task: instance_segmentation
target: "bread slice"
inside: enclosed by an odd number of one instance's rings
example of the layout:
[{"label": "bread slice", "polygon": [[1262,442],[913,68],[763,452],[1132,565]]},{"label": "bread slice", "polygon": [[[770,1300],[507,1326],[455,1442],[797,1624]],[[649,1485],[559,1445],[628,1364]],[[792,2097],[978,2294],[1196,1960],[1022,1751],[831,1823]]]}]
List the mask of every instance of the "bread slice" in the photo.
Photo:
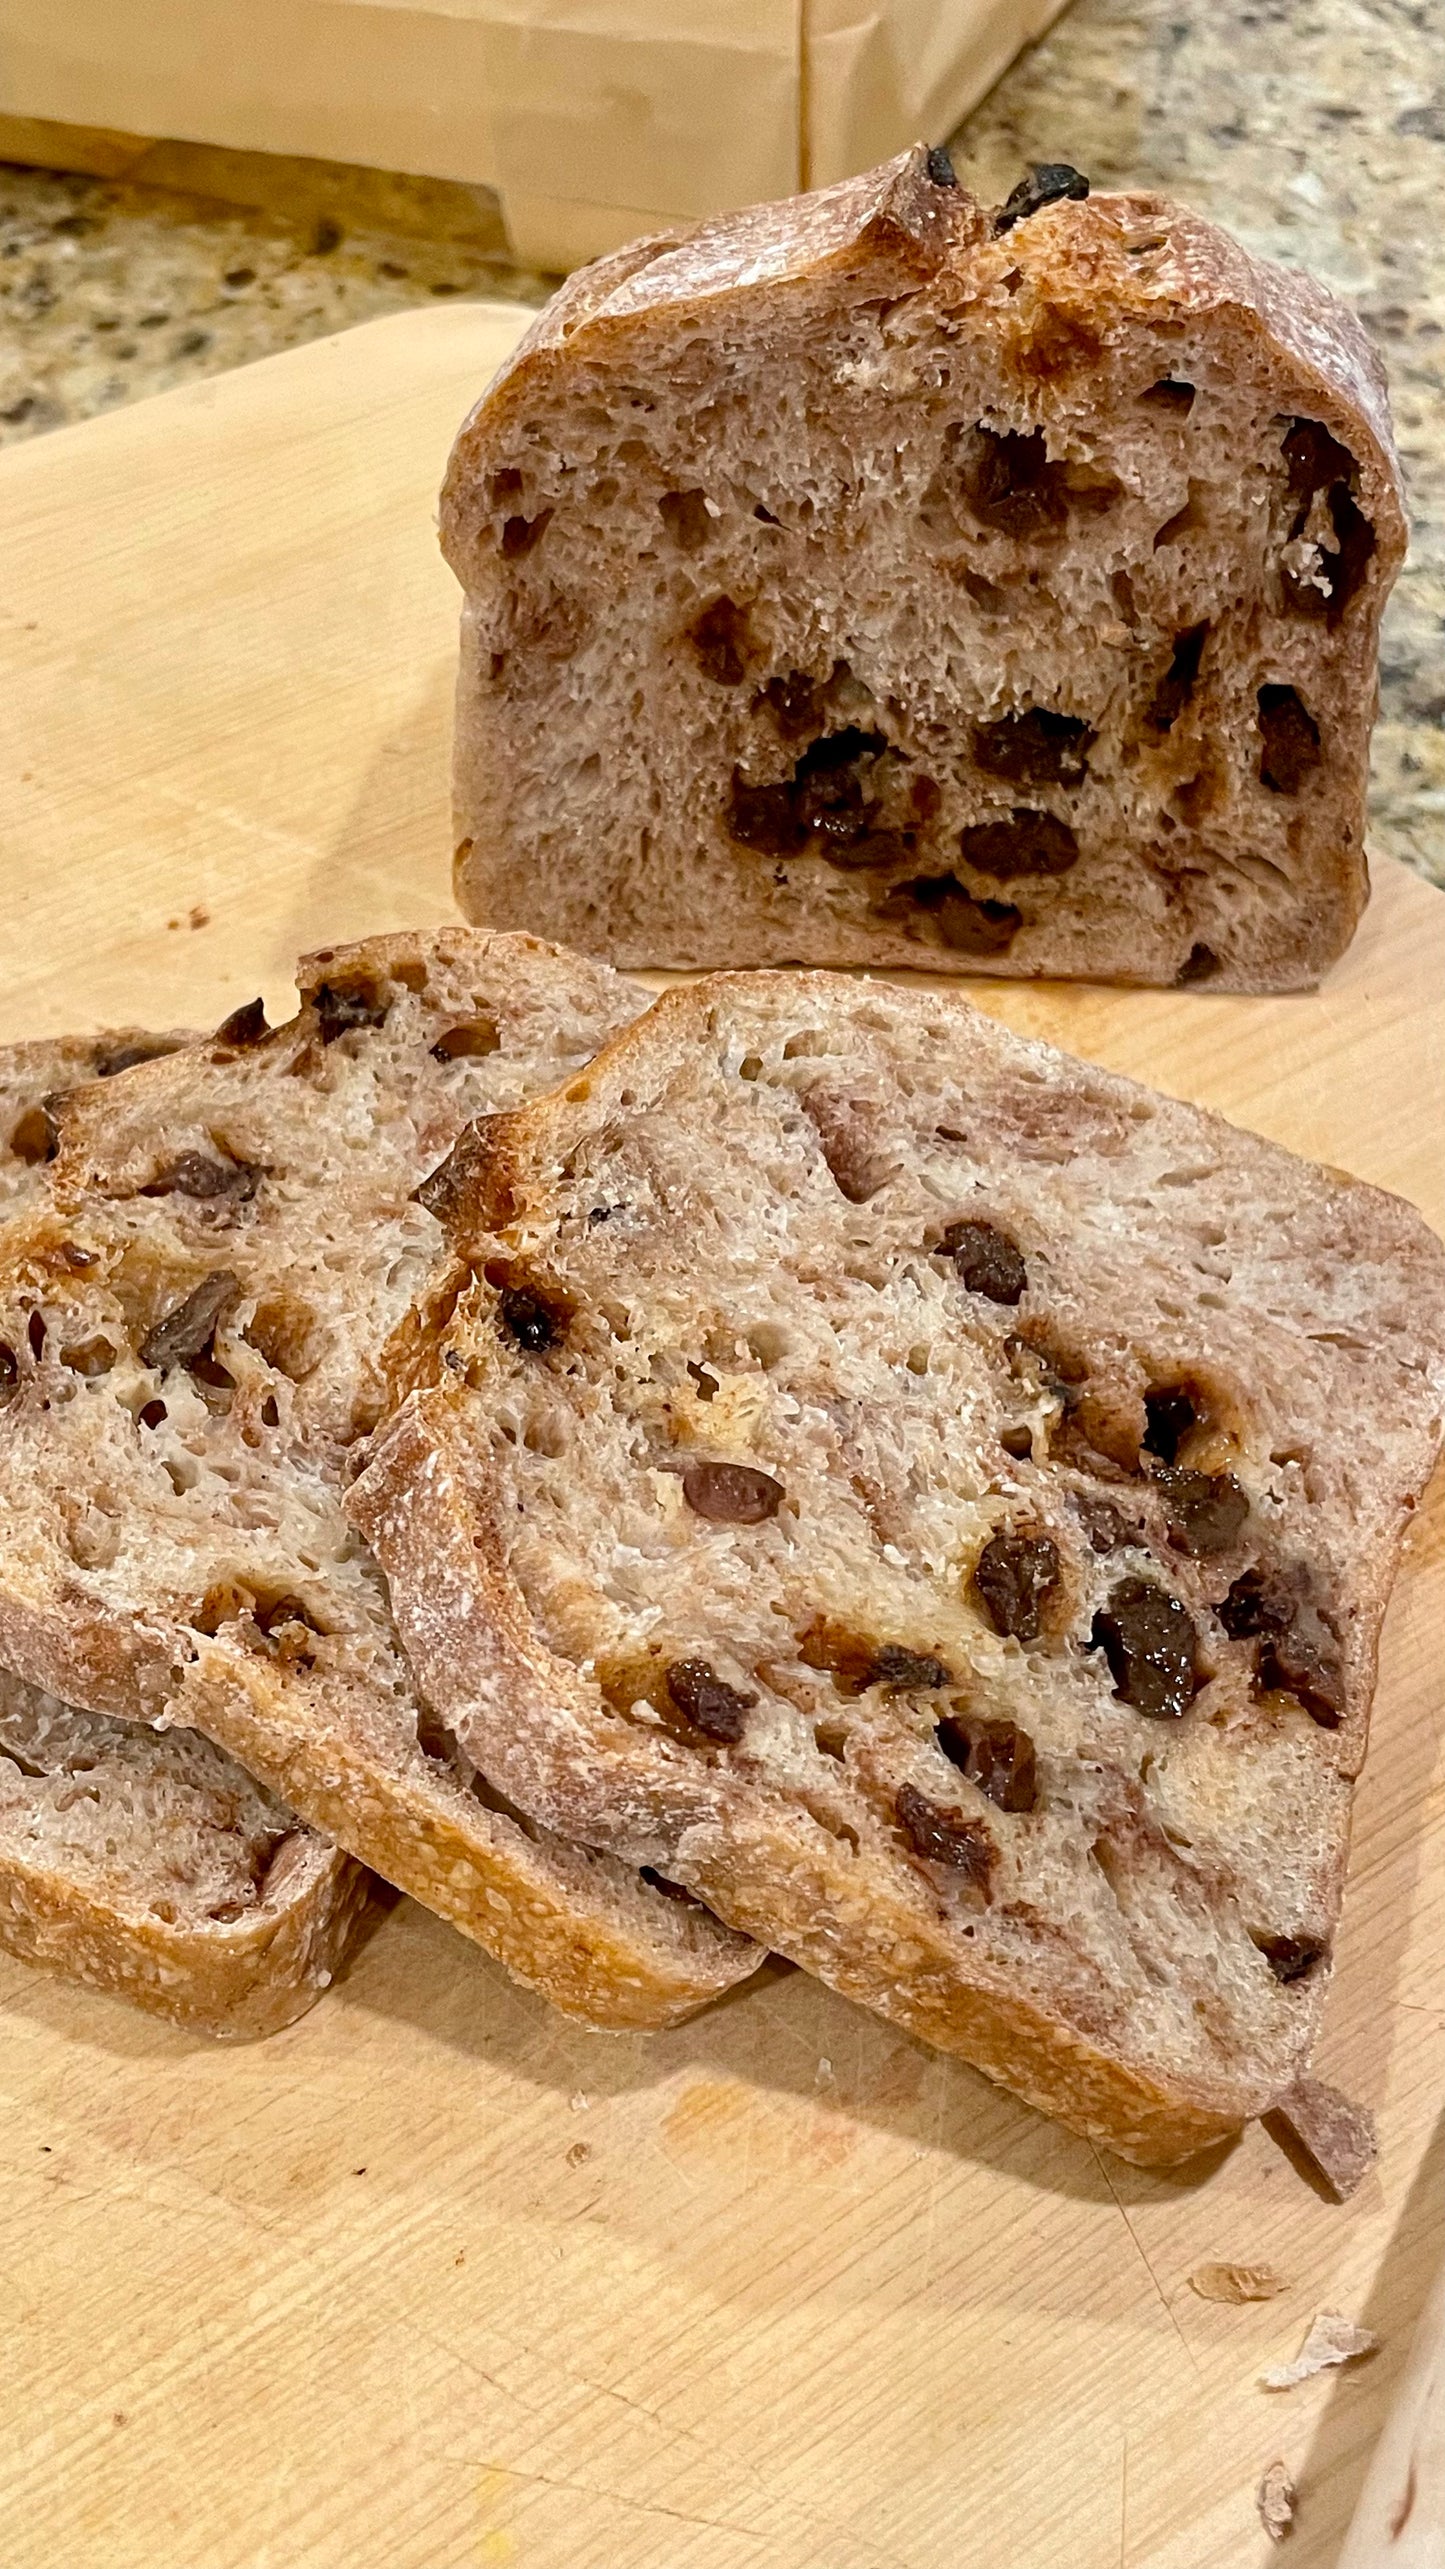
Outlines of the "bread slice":
[{"label": "bread slice", "polygon": [[442,494],[442,544],[465,592],[456,735],[457,891],[469,917],[557,936],[623,965],[870,964],[1274,990],[1310,985],[1347,944],[1368,892],[1362,833],[1380,611],[1404,550],[1405,526],[1382,369],[1356,318],[1311,278],[1254,260],[1218,228],[1153,193],[1061,198],[989,217],[938,157],[915,152],[814,195],[721,217],[684,239],[654,238],[572,277],[462,427]]},{"label": "bread slice", "polygon": [[1293,2085],[1308,2053],[1327,1977],[1376,1656],[1403,1520],[1433,1468],[1445,1404],[1445,1251],[1407,1204],[1006,1030],[949,997],[799,974],[725,975],[669,994],[554,1098],[477,1128],[427,1191],[478,1272],[445,1337],[436,1386],[413,1393],[352,1490],[351,1510],[383,1563],[411,1664],[436,1711],[520,1806],[684,1883],[729,1921],[1129,2158],[1167,2162],[1224,2135]]},{"label": "bread slice", "polygon": [[[268,2033],[302,2014],[334,1977],[368,1912],[369,1878],[358,1864],[302,1824],[230,1759],[194,1731],[156,1732],[77,1711],[0,1670],[0,1946],[15,1955],[134,2002],[189,2028],[232,2039]],[[0,1047],[0,1208],[11,1212],[43,1195],[58,1140],[59,1093],[176,1049],[182,1038],[123,1030]]]},{"label": "bread slice", "polygon": [[0,1671],[0,1947],[23,1960],[126,2000],[189,2029],[232,2040],[265,2035],[296,2019],[330,1985],[369,1912],[371,1880],[363,1868],[302,1824],[232,1759],[190,1728],[159,1734],[139,1724],[86,1714]]},{"label": "bread slice", "polygon": [[757,1956],[697,1906],[508,1812],[409,1686],[379,1575],[344,1518],[342,1485],[354,1441],[379,1415],[408,1350],[407,1308],[446,1262],[441,1230],[414,1191],[470,1118],[571,1072],[634,1011],[637,996],[608,972],[524,939],[446,930],[324,951],[303,966],[301,1012],[271,1032],[259,1004],[236,1011],[216,1036],[60,1100],[47,1194],[0,1238],[0,1625],[0,1659],[32,1683],[102,1715],[196,1726],[315,1826],[472,1935],[521,1978],[588,2022],[641,2026],[672,2022],[752,1969]]}]

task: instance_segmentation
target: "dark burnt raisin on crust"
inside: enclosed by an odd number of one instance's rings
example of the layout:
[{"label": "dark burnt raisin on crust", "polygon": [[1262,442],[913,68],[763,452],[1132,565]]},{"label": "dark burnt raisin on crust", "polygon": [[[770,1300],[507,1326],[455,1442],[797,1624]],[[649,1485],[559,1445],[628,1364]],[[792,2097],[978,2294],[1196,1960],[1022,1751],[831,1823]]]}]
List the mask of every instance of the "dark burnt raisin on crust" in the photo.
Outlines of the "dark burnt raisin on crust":
[{"label": "dark burnt raisin on crust", "polygon": [[786,1494],[783,1484],[759,1467],[719,1460],[699,1460],[689,1465],[682,1475],[683,1499],[692,1512],[705,1520],[718,1523],[757,1524],[773,1518]]},{"label": "dark burnt raisin on crust", "polygon": [[1030,707],[976,726],[973,735],[973,761],[988,776],[1027,786],[1054,784],[1073,786],[1083,781],[1096,733],[1080,718],[1060,714],[1043,707]]},{"label": "dark burnt raisin on crust", "polygon": [[176,1193],[197,1201],[228,1201],[242,1203],[252,1200],[260,1183],[261,1172],[253,1164],[211,1156],[198,1151],[188,1151],[167,1162],[139,1192],[148,1199]]},{"label": "dark burnt raisin on crust", "polygon": [[1323,1957],[1327,1947],[1317,1939],[1290,1935],[1269,1935],[1253,1934],[1252,1940],[1264,1956],[1275,1978],[1284,1986],[1304,1978]]},{"label": "dark burnt raisin on crust", "polygon": [[1072,165],[1057,163],[1030,163],[1024,178],[1017,182],[1002,206],[994,215],[992,226],[995,235],[1002,235],[1049,204],[1065,199],[1081,201],[1089,197],[1090,181]]},{"label": "dark burnt raisin on crust", "polygon": [[157,1321],[142,1340],[138,1353],[141,1364],[160,1370],[182,1365],[192,1367],[208,1355],[217,1325],[241,1291],[240,1280],[232,1270],[217,1270],[202,1279],[196,1287]]},{"label": "dark burnt raisin on crust", "polygon": [[266,1016],[264,999],[258,996],[230,1013],[216,1029],[212,1040],[216,1043],[239,1049],[249,1048],[263,1041],[270,1031]]},{"label": "dark burnt raisin on crust", "polygon": [[1267,684],[1258,690],[1257,717],[1261,745],[1258,770],[1260,780],[1271,792],[1286,796],[1297,795],[1308,776],[1321,764],[1320,736],[1317,725],[1293,687],[1283,684]]},{"label": "dark burnt raisin on crust", "polygon": [[703,1658],[691,1658],[671,1663],[665,1671],[664,1682],[670,1707],[694,1731],[719,1745],[735,1745],[744,1735],[747,1712],[757,1704],[757,1696],[731,1687]]},{"label": "dark burnt raisin on crust", "polygon": [[936,186],[957,190],[959,183],[949,151],[945,146],[934,146],[927,151],[926,168],[928,179]]},{"label": "dark burnt raisin on crust", "polygon": [[1008,816],[965,826],[960,833],[960,851],[965,862],[975,870],[1001,882],[1034,877],[1056,877],[1072,869],[1080,854],[1077,838],[1069,824],[1049,812],[1016,806]]},{"label": "dark burnt raisin on crust", "polygon": [[385,1023],[392,1003],[390,997],[373,982],[363,980],[352,983],[335,984],[323,981],[312,993],[311,1000],[323,1044],[328,1045],[352,1030],[378,1028]]},{"label": "dark burnt raisin on crust", "polygon": [[1230,1549],[1238,1541],[1250,1514],[1248,1494],[1232,1472],[1210,1474],[1165,1464],[1154,1476],[1166,1499],[1166,1538],[1173,1548],[1191,1557],[1206,1557]]},{"label": "dark burnt raisin on crust", "polygon": [[1017,1814],[1034,1810],[1038,1800],[1036,1760],[1033,1745],[1025,1733],[1008,1721],[965,1721],[954,1714],[939,1721],[934,1737],[943,1754],[1000,1808]]},{"label": "dark burnt raisin on crust", "polygon": [[1187,1711],[1200,1682],[1196,1664],[1196,1633],[1193,1621],[1178,1599],[1152,1581],[1135,1576],[1119,1582],[1093,1620],[1091,1643],[1105,1652],[1116,1698],[1151,1718],[1179,1718]]},{"label": "dark burnt raisin on crust", "polygon": [[1022,913],[1013,905],[975,898],[952,871],[941,876],[916,878],[896,885],[878,905],[878,916],[890,920],[906,919],[917,910],[933,921],[941,942],[951,950],[983,956],[1006,952],[1023,923]]},{"label": "dark burnt raisin on crust", "polygon": [[1052,1538],[1005,1527],[995,1532],[984,1546],[973,1575],[972,1586],[994,1631],[1026,1642],[1037,1639],[1042,1629],[1042,1611],[1059,1586],[1060,1554]]},{"label": "dark burnt raisin on crust", "polygon": [[960,1811],[937,1804],[910,1784],[904,1784],[896,1795],[894,1809],[899,1827],[914,1854],[960,1873],[973,1886],[986,1893],[997,1858],[997,1848],[983,1822]]},{"label": "dark burnt raisin on crust", "polygon": [[976,1217],[951,1222],[942,1236],[938,1253],[952,1258],[963,1287],[1002,1306],[1017,1306],[1028,1287],[1026,1263],[1013,1238],[998,1226]]}]

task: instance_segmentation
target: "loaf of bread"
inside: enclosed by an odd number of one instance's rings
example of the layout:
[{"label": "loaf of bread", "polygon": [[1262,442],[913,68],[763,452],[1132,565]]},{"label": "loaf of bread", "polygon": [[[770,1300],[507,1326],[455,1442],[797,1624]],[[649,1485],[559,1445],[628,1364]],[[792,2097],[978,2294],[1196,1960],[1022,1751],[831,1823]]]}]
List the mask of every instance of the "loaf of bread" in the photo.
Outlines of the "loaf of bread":
[{"label": "loaf of bread", "polygon": [[[0,1946],[18,1957],[129,2000],[189,2028],[232,2039],[268,2033],[303,2013],[335,1975],[367,1913],[369,1878],[360,1866],[294,1817],[230,1758],[193,1730],[163,1733],[68,1707],[0,1670]],[[0,1208],[12,1212],[43,1193],[56,1144],[59,1092],[170,1051],[179,1039],[120,1029],[97,1037],[20,1044],[0,1049]]]},{"label": "loaf of bread", "polygon": [[673,991],[554,1097],[475,1128],[426,1192],[475,1274],[443,1337],[434,1386],[412,1392],[351,1491],[352,1514],[381,1559],[412,1668],[439,1716],[521,1808],[685,1884],[731,1923],[1129,2158],[1168,2162],[1227,2133],[1291,2088],[1306,2061],[1327,1978],[1381,1624],[1403,1525],[1436,1460],[1445,1406],[1445,1251],[1407,1204],[1006,1030],[954,998],[814,975],[734,974]]},{"label": "loaf of bread", "polygon": [[990,217],[957,183],[944,157],[913,152],[844,184],[636,245],[569,280],[462,427],[442,494],[442,544],[465,592],[456,734],[457,891],[469,917],[550,934],[622,965],[865,964],[1278,990],[1310,985],[1348,942],[1368,891],[1362,832],[1380,611],[1404,550],[1405,526],[1381,366],[1355,317],[1313,279],[1254,260],[1220,229],[1155,194],[1094,196],[1067,170]]},{"label": "loaf of bread", "polygon": [[758,1957],[695,1902],[512,1814],[409,1685],[379,1575],[343,1515],[343,1484],[355,1442],[380,1416],[409,1360],[409,1305],[443,1287],[444,1235],[415,1192],[473,1115],[518,1101],[576,1068],[634,1011],[638,995],[606,971],[524,939],[446,930],[320,953],[304,966],[300,1014],[270,1031],[259,1003],[237,1010],[215,1036],[70,1094],[52,1107],[57,1146],[44,1196],[0,1230],[0,1660],[32,1683],[100,1714],[198,1727],[306,1820],[472,1935],[527,1983],[589,2022],[642,2026],[672,2022],[752,1969]]}]

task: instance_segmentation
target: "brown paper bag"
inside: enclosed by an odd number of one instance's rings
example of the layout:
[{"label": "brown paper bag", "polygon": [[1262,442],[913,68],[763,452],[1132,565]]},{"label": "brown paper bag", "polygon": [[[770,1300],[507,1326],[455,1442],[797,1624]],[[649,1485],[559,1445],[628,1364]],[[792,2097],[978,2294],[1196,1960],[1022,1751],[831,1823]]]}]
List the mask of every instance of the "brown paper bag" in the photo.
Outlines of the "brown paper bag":
[{"label": "brown paper bag", "polygon": [[1063,0],[65,0],[8,0],[0,43],[0,115],[356,163],[487,184],[499,190],[515,254],[527,264],[566,269],[642,232],[689,224],[726,207],[784,195],[866,166],[919,136],[940,141],[1063,4]]}]

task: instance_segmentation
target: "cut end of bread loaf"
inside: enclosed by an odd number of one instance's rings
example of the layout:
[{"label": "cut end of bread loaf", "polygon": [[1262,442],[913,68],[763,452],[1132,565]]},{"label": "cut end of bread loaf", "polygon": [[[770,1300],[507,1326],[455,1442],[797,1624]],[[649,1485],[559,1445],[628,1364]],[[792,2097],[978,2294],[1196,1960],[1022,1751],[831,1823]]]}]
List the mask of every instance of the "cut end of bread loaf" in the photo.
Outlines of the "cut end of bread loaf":
[{"label": "cut end of bread loaf", "polygon": [[466,593],[456,739],[457,890],[470,917],[539,930],[624,965],[871,964],[1269,990],[1310,985],[1348,943],[1365,899],[1364,796],[1380,611],[1405,547],[1400,488],[1379,364],[1353,315],[1310,279],[1256,262],[1216,227],[1155,195],[1051,201],[1000,232],[962,188],[933,182],[921,152],[807,198],[743,212],[580,273],[558,295],[461,431],[443,491],[442,542]]},{"label": "cut end of bread loaf", "polygon": [[609,971],[525,937],[490,938],[464,928],[388,936],[306,958],[299,1015],[271,1030],[258,1003],[238,1009],[214,1035],[51,1102],[47,1149],[0,1242],[0,1660],[62,1698],[104,1714],[192,1725],[216,1741],[309,1822],[474,1937],[520,1979],[586,2022],[630,2028],[672,2024],[747,1975],[759,1957],[715,1918],[608,1855],[566,1843],[509,1808],[408,1682],[379,1574],[346,1522],[342,1491],[359,1443],[392,1401],[447,1304],[451,1252],[418,1190],[472,1118],[509,1108],[573,1073],[634,1013],[638,995]]},{"label": "cut end of bread loaf", "polygon": [[1403,1522],[1439,1451],[1445,1402],[1445,1251],[1406,1205],[1003,1029],[957,1001],[809,976],[735,975],[671,993],[563,1092],[488,1127],[475,1146],[512,1218],[488,1249],[452,1208],[478,1271],[448,1330],[438,1386],[405,1407],[352,1492],[352,1513],[381,1558],[413,1668],[455,1734],[524,1809],[683,1883],[733,1923],[1126,2156],[1165,2161],[1204,2146],[1291,2089],[1307,2058],[1327,1977],[1383,1611]]},{"label": "cut end of bread loaf", "polygon": [[301,1823],[222,1751],[192,1730],[164,1732],[81,1712],[0,1671],[0,1947],[15,1956],[143,2008],[186,2029],[233,2041],[268,2034],[297,2019],[332,1984],[368,1918],[373,1885],[364,1869]]}]

